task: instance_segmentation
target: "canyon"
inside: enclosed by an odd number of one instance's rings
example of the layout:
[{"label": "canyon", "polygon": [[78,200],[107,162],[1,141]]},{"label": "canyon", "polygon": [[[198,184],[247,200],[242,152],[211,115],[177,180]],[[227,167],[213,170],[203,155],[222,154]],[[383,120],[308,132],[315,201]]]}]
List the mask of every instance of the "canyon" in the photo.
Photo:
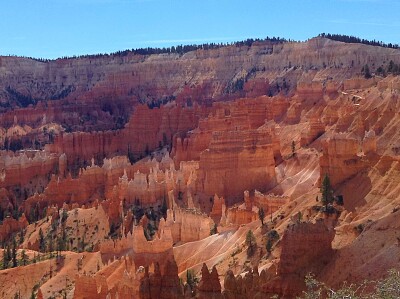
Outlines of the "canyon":
[{"label": "canyon", "polygon": [[[185,52],[144,55],[128,51],[123,54],[85,56],[44,61],[18,57],[0,57],[0,238],[1,244],[0,297],[7,298],[124,298],[293,298],[304,295],[306,274],[312,272],[319,281],[338,289],[345,282],[355,284],[384,277],[389,269],[398,267],[399,245],[399,197],[400,79],[394,74],[378,75],[377,68],[400,63],[400,50],[391,48],[339,42],[320,36],[301,42],[264,40]],[[367,64],[373,72],[371,78],[365,78],[362,69]]]}]

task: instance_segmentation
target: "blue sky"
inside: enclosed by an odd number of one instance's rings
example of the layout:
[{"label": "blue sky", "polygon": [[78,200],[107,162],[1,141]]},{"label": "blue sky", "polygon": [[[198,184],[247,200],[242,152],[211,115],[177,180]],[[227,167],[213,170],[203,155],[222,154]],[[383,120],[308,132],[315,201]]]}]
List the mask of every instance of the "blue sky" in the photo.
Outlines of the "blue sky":
[{"label": "blue sky", "polygon": [[173,45],[212,42],[227,42],[257,37],[276,36],[298,40],[305,40],[322,32],[355,35],[363,38],[381,40],[385,42],[400,43],[400,0],[246,0],[97,0],[0,0],[0,55],[16,55],[49,58],[86,54],[102,53],[141,47],[160,47]]}]

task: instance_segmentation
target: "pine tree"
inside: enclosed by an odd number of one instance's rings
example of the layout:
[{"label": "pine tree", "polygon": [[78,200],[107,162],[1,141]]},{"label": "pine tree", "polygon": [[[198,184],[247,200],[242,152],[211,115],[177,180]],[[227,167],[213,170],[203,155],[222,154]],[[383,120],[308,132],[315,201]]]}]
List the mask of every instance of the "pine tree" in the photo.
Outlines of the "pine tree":
[{"label": "pine tree", "polygon": [[263,208],[261,206],[258,212],[258,215],[261,222],[262,226],[264,226],[264,221],[265,213]]},{"label": "pine tree", "polygon": [[266,249],[268,253],[271,253],[272,249],[272,246],[273,244],[271,239],[268,239],[266,245]]},{"label": "pine tree", "polygon": [[20,232],[19,239],[19,244],[22,244],[24,241],[24,231],[23,228]]},{"label": "pine tree", "polygon": [[329,177],[327,174],[325,174],[321,185],[321,190],[322,196],[321,200],[323,204],[323,205],[327,206],[329,204],[333,203],[334,198],[333,195],[333,189],[332,189]]},{"label": "pine tree", "polygon": [[167,203],[165,194],[163,200],[161,208],[161,210],[162,215],[166,220],[168,207]]},{"label": "pine tree", "polygon": [[249,230],[246,235],[246,240],[245,242],[248,248],[247,247],[247,252],[248,256],[252,256],[254,253],[257,245],[255,237],[252,231],[253,230]]},{"label": "pine tree", "polygon": [[40,252],[44,252],[46,247],[46,244],[43,232],[41,228],[39,230],[39,250]]},{"label": "pine tree", "polygon": [[53,243],[53,239],[51,235],[50,238],[48,246],[48,250],[50,253],[50,257],[53,257],[53,249],[54,251]]},{"label": "pine tree", "polygon": [[8,267],[9,262],[11,258],[11,255],[9,246],[7,246],[7,248],[3,250],[3,269],[7,269]]},{"label": "pine tree", "polygon": [[213,235],[217,233],[217,224],[214,224],[210,230],[210,235]]},{"label": "pine tree", "polygon": [[193,269],[188,269],[186,273],[186,281],[187,285],[189,285],[191,290],[194,290],[199,282],[199,279],[195,274]]},{"label": "pine tree", "polygon": [[134,164],[136,160],[135,159],[134,153],[131,151],[130,144],[128,144],[128,148],[127,155],[128,159],[131,164]]},{"label": "pine tree", "polygon": [[12,249],[12,267],[16,267],[18,266],[17,263],[17,254],[16,243],[15,238],[13,238]]},{"label": "pine tree", "polygon": [[68,211],[65,209],[63,209],[62,212],[61,222],[64,224],[66,221],[68,217]]},{"label": "pine tree", "polygon": [[370,71],[368,64],[366,64],[363,68],[363,73],[365,78],[368,79],[372,77]]},{"label": "pine tree", "polygon": [[56,243],[57,241],[57,249],[56,247],[57,253],[56,252],[57,256],[57,257],[61,256],[61,252],[63,249],[63,241],[61,237],[58,237]]},{"label": "pine tree", "polygon": [[20,264],[25,266],[27,263],[28,256],[26,255],[25,250],[22,250],[21,255],[21,257]]}]

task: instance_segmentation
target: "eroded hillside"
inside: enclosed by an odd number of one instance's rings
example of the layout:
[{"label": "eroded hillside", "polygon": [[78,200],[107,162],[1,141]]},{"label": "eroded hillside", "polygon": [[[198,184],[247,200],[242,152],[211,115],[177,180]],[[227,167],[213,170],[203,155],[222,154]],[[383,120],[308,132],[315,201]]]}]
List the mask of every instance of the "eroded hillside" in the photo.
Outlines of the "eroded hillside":
[{"label": "eroded hillside", "polygon": [[303,43],[277,43],[265,42],[207,50],[200,49],[183,54],[133,55],[68,59],[43,62],[11,57],[0,57],[0,134],[0,217],[0,240],[3,245],[0,278],[0,297],[5,298],[21,297],[54,298],[252,298],[268,297],[295,298],[305,289],[304,278],[310,271],[329,286],[338,287],[345,281],[353,283],[382,278],[388,269],[397,267],[400,253],[397,216],[400,206],[398,187],[400,118],[399,109],[400,79],[394,75],[365,77],[361,70],[367,63],[372,70],[400,62],[400,50],[357,44],[346,44],[322,38],[315,38]]}]

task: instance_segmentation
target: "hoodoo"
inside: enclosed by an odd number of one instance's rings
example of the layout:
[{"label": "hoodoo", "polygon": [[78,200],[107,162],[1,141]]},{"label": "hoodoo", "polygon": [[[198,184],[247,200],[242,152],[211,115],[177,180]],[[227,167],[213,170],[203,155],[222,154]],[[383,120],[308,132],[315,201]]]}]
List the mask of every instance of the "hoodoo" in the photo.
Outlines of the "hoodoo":
[{"label": "hoodoo", "polygon": [[[120,53],[42,60],[10,56],[0,56],[0,294],[0,298],[219,298],[294,298],[307,295],[310,278],[323,293],[342,288],[344,282],[355,288],[366,280],[381,283],[398,282],[400,183],[400,159],[399,74],[400,50],[396,47],[343,36],[323,34],[302,43],[273,38],[221,45],[211,44],[182,48],[133,50]],[[365,292],[373,293],[375,284],[371,284]]]}]

